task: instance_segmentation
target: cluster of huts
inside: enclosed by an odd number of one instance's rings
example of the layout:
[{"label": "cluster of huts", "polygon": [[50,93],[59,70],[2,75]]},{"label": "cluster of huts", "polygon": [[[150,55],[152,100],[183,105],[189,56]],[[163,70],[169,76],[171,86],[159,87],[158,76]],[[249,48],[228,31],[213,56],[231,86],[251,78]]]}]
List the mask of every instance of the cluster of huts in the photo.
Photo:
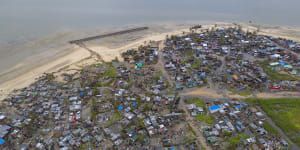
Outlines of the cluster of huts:
[{"label": "cluster of huts", "polygon": [[[220,101],[216,100],[214,102],[210,102],[206,103],[205,108],[200,107],[192,107],[196,104],[190,104],[187,106],[191,113],[196,112],[200,115],[206,115],[212,117],[213,122],[209,124],[202,125],[201,129],[208,143],[215,149],[220,149],[226,147],[233,149],[247,149],[251,148],[256,149],[288,149],[289,146],[286,140],[282,137],[280,135],[268,132],[269,129],[266,129],[269,125],[263,112],[260,112],[256,107],[252,106],[245,102],[234,100],[224,100]],[[202,111],[207,109],[207,113]],[[234,139],[239,142],[234,143]]]}]

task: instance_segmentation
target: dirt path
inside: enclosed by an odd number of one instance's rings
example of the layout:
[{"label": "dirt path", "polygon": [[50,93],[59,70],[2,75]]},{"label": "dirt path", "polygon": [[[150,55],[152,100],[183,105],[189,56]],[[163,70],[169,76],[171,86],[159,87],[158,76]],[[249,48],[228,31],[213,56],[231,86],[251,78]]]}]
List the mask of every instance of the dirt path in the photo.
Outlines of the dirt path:
[{"label": "dirt path", "polygon": [[[179,104],[179,108],[183,109],[187,115],[186,116],[187,123],[189,124],[196,133],[197,144],[198,143],[200,142],[201,146],[205,148],[207,150],[211,150],[211,148],[208,144],[207,146],[206,140],[203,135],[197,127],[197,126],[194,121],[195,121],[194,118],[191,117],[184,103],[182,98],[181,97]],[[156,69],[162,71],[163,75],[167,78],[170,85],[173,85],[173,82],[169,76],[168,72],[165,69],[163,60],[164,60],[162,53],[162,51],[164,47],[164,43],[163,41],[159,41],[158,58],[158,63],[153,67]]]},{"label": "dirt path", "polygon": [[98,59],[99,60],[102,62],[104,62],[104,61],[100,54],[99,54],[93,50],[89,48],[82,42],[79,42],[75,44],[78,45],[80,47],[85,49],[91,53],[91,55],[95,55]]},{"label": "dirt path", "polygon": [[300,96],[300,92],[294,91],[289,91],[273,92],[275,93],[269,92],[258,93],[251,95],[247,96],[243,96],[236,94],[232,94],[230,93],[225,89],[223,89],[227,91],[220,92],[216,90],[211,88],[204,88],[206,87],[201,88],[189,89],[183,92],[180,92],[180,95],[185,96],[199,96],[203,97],[220,99],[221,98],[234,98],[238,99],[255,98],[262,98],[266,99],[275,98],[299,98]]},{"label": "dirt path", "polygon": [[164,65],[164,61],[163,61],[164,59],[162,53],[162,51],[164,47],[164,41],[159,41],[158,50],[158,61],[156,65],[153,67],[156,69],[162,71],[163,74],[167,79],[171,86],[172,84],[173,86],[173,81],[171,79],[168,73],[165,69]]},{"label": "dirt path", "polygon": [[199,131],[197,124],[193,121],[195,121],[194,118],[191,117],[190,114],[185,105],[182,96],[179,103],[180,108],[181,106],[184,111],[185,111],[186,117],[187,122],[194,131],[195,131],[197,139],[196,137],[196,139],[202,144],[200,145],[206,149],[204,150],[212,150],[212,148],[208,145],[207,144],[206,139],[204,137],[203,133]]}]

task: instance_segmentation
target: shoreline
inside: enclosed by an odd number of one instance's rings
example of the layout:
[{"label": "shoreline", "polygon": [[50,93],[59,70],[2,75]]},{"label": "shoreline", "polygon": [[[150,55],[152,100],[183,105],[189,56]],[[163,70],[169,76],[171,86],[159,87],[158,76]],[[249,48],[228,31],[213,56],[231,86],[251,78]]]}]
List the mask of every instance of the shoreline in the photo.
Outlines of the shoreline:
[{"label": "shoreline", "polygon": [[[94,59],[90,53],[86,50],[77,46],[73,45],[66,45],[62,52],[57,52],[52,59],[47,58],[52,51],[47,51],[31,57],[30,59],[38,58],[42,60],[45,59],[50,59],[36,66],[24,66],[30,69],[23,68],[24,71],[17,72],[13,71],[19,68],[18,67],[22,66],[22,63],[18,64],[12,68],[9,69],[7,76],[12,76],[11,78],[6,80],[0,84],[0,99],[5,98],[12,90],[22,88],[27,86],[34,82],[36,78],[40,76],[44,73],[48,73],[55,72],[59,70],[63,72],[67,68],[78,67],[82,60],[87,60],[83,63],[95,63]],[[189,27],[194,24],[184,24],[179,25],[169,24],[170,25],[164,24],[165,25],[151,26],[149,31],[132,33],[128,35],[114,36],[107,38],[103,40],[97,40],[90,42],[86,43],[87,47],[92,49],[99,54],[100,54],[104,61],[112,61],[115,57],[119,57],[122,52],[132,48],[135,48],[151,40],[154,41],[160,41],[165,39],[166,35],[177,35],[182,34],[183,30],[185,32],[189,31]],[[285,26],[280,26],[272,27],[264,25],[251,25],[244,23],[238,23],[245,30],[254,31],[260,28],[259,34],[270,35],[276,37],[282,37],[300,41],[300,28],[289,27]],[[219,28],[233,26],[233,23],[223,22],[212,22],[203,25],[202,29],[207,29],[213,27],[217,24]],[[0,81],[4,79],[0,77]]]}]

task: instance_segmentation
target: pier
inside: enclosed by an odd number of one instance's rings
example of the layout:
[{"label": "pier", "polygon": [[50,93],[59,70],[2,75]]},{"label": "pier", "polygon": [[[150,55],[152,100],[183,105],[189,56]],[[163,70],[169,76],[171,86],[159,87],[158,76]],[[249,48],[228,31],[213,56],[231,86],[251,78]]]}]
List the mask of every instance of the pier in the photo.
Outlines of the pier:
[{"label": "pier", "polygon": [[148,27],[137,27],[139,28],[135,28],[121,31],[111,33],[95,36],[89,37],[77,40],[69,41],[69,43],[74,44],[76,44],[88,41],[99,39],[111,36],[119,35],[129,33],[140,31],[146,30],[150,28]]}]

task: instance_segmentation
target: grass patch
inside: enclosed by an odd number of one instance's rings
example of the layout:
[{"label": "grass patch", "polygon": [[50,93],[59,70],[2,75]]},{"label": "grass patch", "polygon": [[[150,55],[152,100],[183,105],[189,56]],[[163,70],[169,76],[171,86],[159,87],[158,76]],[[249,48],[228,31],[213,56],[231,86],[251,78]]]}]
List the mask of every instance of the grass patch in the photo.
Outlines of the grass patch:
[{"label": "grass patch", "polygon": [[185,137],[183,140],[184,145],[185,144],[189,144],[195,142],[197,140],[195,138]]},{"label": "grass patch", "polygon": [[115,67],[111,66],[110,66],[108,70],[102,75],[105,77],[115,77],[117,73],[117,69]]},{"label": "grass patch", "polygon": [[249,86],[245,92],[240,92],[239,95],[243,96],[247,96],[252,94],[251,91],[254,90],[250,87]]},{"label": "grass patch", "polygon": [[105,127],[110,127],[111,126],[117,122],[121,120],[122,120],[123,117],[121,116],[119,112],[115,112],[114,116],[111,117],[107,126]]},{"label": "grass patch", "polygon": [[260,91],[258,92],[265,92],[265,90],[266,89],[262,88],[257,89]]},{"label": "grass patch", "polygon": [[210,116],[206,116],[205,114],[197,114],[195,117],[196,120],[198,121],[202,121],[203,123],[203,121],[209,124],[211,124],[216,120]]},{"label": "grass patch", "polygon": [[205,115],[201,114],[197,114],[195,117],[196,120],[201,121],[205,121]]},{"label": "grass patch", "polygon": [[228,88],[227,91],[234,93],[236,93],[236,90],[234,89]]},{"label": "grass patch", "polygon": [[251,95],[251,92],[249,91],[245,91],[247,92],[240,92],[239,95],[242,96],[247,96]]},{"label": "grass patch", "polygon": [[196,133],[190,125],[189,123],[188,125],[188,129],[192,135],[196,136]]},{"label": "grass patch", "polygon": [[206,117],[205,120],[206,123],[211,124],[216,121],[215,120],[215,119],[210,116],[208,117]]},{"label": "grass patch", "polygon": [[191,104],[195,103],[193,104],[196,104],[197,107],[203,107],[204,109],[205,105],[202,99],[198,98],[193,98],[195,99],[189,99],[188,98],[187,103]]},{"label": "grass patch", "polygon": [[278,130],[276,129],[266,121],[265,120],[263,126],[266,130],[267,131],[269,132],[267,133],[275,134],[279,134]]},{"label": "grass patch", "polygon": [[195,117],[196,120],[199,121],[205,122],[209,124],[211,124],[216,120],[210,116],[206,116],[206,109],[205,104],[202,99],[198,98],[193,98],[195,99],[188,99],[186,102],[190,104],[195,104],[197,108],[198,107],[202,107],[204,112],[201,114],[197,114]]},{"label": "grass patch", "polygon": [[295,76],[288,74],[282,74],[274,70],[271,70],[273,69],[269,66],[270,62],[266,60],[267,61],[260,62],[260,64],[266,74],[272,79],[276,81],[291,80],[296,80],[300,81],[300,79],[295,77]]},{"label": "grass patch", "polygon": [[277,126],[281,128],[289,138],[299,146],[300,146],[300,137],[299,139],[300,133],[300,98],[292,99],[287,98],[269,99],[268,99],[249,98],[245,100],[261,107],[271,119],[275,122]]},{"label": "grass patch", "polygon": [[250,137],[249,135],[239,134],[238,135],[229,137],[230,138],[226,138],[225,141],[229,142],[229,147],[227,148],[231,149],[235,149],[238,144],[242,143],[242,141],[248,138],[250,138]]},{"label": "grass patch", "polygon": [[145,104],[142,109],[143,112],[148,111],[150,111],[152,109],[153,105],[151,104]]}]

